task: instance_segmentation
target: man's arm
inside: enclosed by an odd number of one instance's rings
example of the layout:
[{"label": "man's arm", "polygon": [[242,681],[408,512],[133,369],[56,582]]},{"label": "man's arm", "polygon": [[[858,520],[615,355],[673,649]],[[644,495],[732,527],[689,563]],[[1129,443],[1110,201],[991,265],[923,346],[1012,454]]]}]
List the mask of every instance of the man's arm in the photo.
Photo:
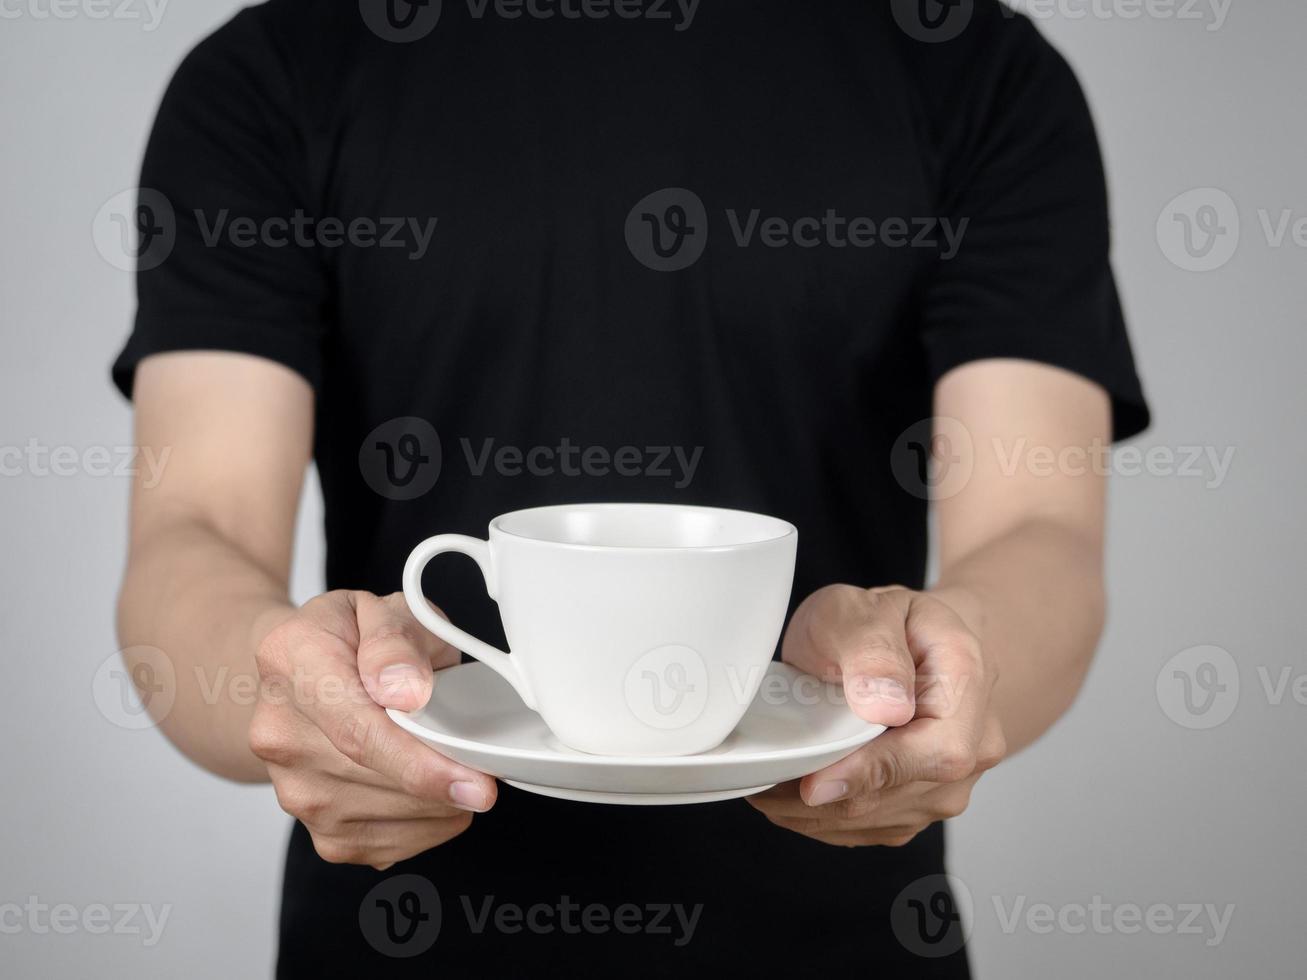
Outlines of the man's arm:
[{"label": "man's arm", "polygon": [[936,416],[959,422],[971,445],[945,448],[971,468],[967,480],[944,484],[949,494],[936,502],[941,568],[939,584],[924,594],[897,587],[827,586],[806,599],[790,622],[782,648],[785,659],[810,672],[842,683],[851,708],[868,720],[889,725],[894,729],[826,769],[751,799],[777,825],[838,845],[904,844],[932,822],[962,813],[979,776],[1010,752],[1032,742],[1068,708],[1083,682],[1103,621],[1102,561],[1105,481],[1091,454],[1111,438],[1108,395],[1079,376],[1027,361],[991,360],[968,364],[949,373],[936,388]]},{"label": "man's arm", "polygon": [[158,485],[148,487],[138,475],[132,493],[129,557],[118,604],[118,641],[128,651],[139,644],[159,648],[171,660],[176,678],[176,699],[160,728],[189,758],[215,773],[240,781],[267,781],[267,769],[248,747],[248,731],[255,707],[253,698],[226,696],[234,678],[258,679],[254,654],[267,631],[294,612],[287,593],[296,512],[312,444],[313,396],[308,383],[287,368],[261,358],[219,353],[175,353],[147,358],[137,369],[133,391],[136,444],[169,455]]},{"label": "man's arm", "polygon": [[286,368],[254,357],[206,352],[156,355],[138,366],[134,389],[139,444],[170,453],[158,486],[134,486],[130,556],[119,605],[120,643],[159,648],[172,661],[177,697],[160,727],[187,756],[216,773],[243,781],[272,780],[281,807],[304,823],[324,860],[387,867],[459,835],[497,799],[494,779],[444,758],[392,723],[383,708],[415,709],[428,701],[435,668],[457,663],[457,653],[416,623],[401,594],[382,597],[360,591],[332,591],[294,609],[287,588],[295,514],[312,438],[313,395],[307,383]]},{"label": "man's arm", "polygon": [[1106,479],[1093,454],[1111,444],[1110,400],[1100,387],[1066,371],[1022,361],[983,361],[958,369],[943,378],[936,390],[936,416],[962,420],[971,434],[974,458],[972,476],[961,491],[937,502],[940,581],[929,591],[956,610],[994,657],[1000,676],[992,698],[1011,753],[1030,744],[1068,709],[1083,683],[1102,629],[1105,611],[1103,557]]}]

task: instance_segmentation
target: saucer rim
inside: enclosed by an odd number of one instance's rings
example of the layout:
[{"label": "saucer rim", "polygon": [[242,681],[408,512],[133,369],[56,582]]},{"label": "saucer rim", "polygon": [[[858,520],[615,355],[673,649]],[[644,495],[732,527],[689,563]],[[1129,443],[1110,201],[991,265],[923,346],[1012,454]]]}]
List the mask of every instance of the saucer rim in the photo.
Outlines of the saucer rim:
[{"label": "saucer rim", "polygon": [[504,777],[501,781],[521,791],[553,799],[589,804],[635,806],[680,806],[727,802],[764,792],[774,787],[777,783],[771,783],[720,790],[653,793],[629,793],[598,791],[552,786]]},{"label": "saucer rim", "polygon": [[[755,751],[744,753],[697,754],[674,756],[617,756],[595,755],[568,748],[566,752],[516,748],[430,730],[420,725],[412,716],[426,710],[424,706],[413,712],[404,712],[394,708],[385,708],[387,715],[404,730],[418,738],[442,743],[454,749],[486,753],[522,761],[549,762],[564,760],[588,766],[609,767],[710,767],[716,764],[725,765],[780,761],[860,747],[883,734],[888,726],[867,722],[864,729],[840,739],[769,751]],[[468,668],[494,673],[485,665],[475,661],[446,668],[438,673]],[[770,661],[767,673],[777,669],[801,673],[798,669],[779,661]],[[523,704],[522,710],[532,711]]]}]

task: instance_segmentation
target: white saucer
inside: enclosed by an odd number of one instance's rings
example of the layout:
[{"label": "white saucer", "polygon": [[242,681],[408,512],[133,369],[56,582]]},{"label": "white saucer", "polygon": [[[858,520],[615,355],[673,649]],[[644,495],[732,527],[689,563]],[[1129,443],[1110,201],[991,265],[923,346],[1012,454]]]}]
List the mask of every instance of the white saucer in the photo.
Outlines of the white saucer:
[{"label": "white saucer", "polygon": [[480,663],[468,663],[437,672],[431,702],[413,714],[387,710],[397,724],[451,759],[499,778],[521,789],[552,797],[583,802],[652,805],[710,802],[746,796],[826,767],[882,733],[885,727],[864,722],[848,709],[837,686],[823,684],[785,664],[772,662],[759,692],[741,722],[720,746],[704,754],[674,757],[626,757],[589,755],[563,746],[534,711],[527,708],[506,681]]}]

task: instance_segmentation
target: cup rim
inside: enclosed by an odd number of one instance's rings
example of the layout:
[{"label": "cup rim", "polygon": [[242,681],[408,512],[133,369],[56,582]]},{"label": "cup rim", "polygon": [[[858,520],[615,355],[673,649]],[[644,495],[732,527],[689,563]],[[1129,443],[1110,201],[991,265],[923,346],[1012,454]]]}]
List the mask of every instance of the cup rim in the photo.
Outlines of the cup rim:
[{"label": "cup rim", "polygon": [[[629,502],[578,502],[517,509],[497,516],[490,521],[489,533],[540,546],[575,551],[592,551],[608,553],[628,552],[641,554],[656,553],[698,553],[733,552],[770,547],[797,536],[797,528],[789,522],[770,515],[738,509],[698,505],[633,501]],[[727,514],[756,519],[774,524],[779,531],[775,535],[756,540],[698,546],[694,545],[614,545],[559,541],[515,532],[504,528],[503,523],[517,517],[547,511],[590,510],[616,510],[642,509],[690,512],[712,515]]]}]

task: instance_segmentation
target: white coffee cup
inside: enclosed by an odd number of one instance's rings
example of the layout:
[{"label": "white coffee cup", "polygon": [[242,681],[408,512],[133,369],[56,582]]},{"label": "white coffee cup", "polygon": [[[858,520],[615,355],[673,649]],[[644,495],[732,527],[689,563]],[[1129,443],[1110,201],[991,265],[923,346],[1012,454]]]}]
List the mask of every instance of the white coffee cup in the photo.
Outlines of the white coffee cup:
[{"label": "white coffee cup", "polygon": [[[409,556],[403,575],[403,592],[414,615],[426,628],[503,676],[563,744],[580,751],[604,755],[665,756],[694,754],[714,748],[733,730],[757,692],[782,629],[790,595],[798,535],[793,525],[772,517],[726,509],[658,504],[577,504],[516,511],[491,520],[488,540],[447,533],[424,540]],[[429,560],[445,551],[463,553],[478,562],[490,597],[498,602],[511,656],[474,637],[434,613],[423,594],[420,578]]]}]

